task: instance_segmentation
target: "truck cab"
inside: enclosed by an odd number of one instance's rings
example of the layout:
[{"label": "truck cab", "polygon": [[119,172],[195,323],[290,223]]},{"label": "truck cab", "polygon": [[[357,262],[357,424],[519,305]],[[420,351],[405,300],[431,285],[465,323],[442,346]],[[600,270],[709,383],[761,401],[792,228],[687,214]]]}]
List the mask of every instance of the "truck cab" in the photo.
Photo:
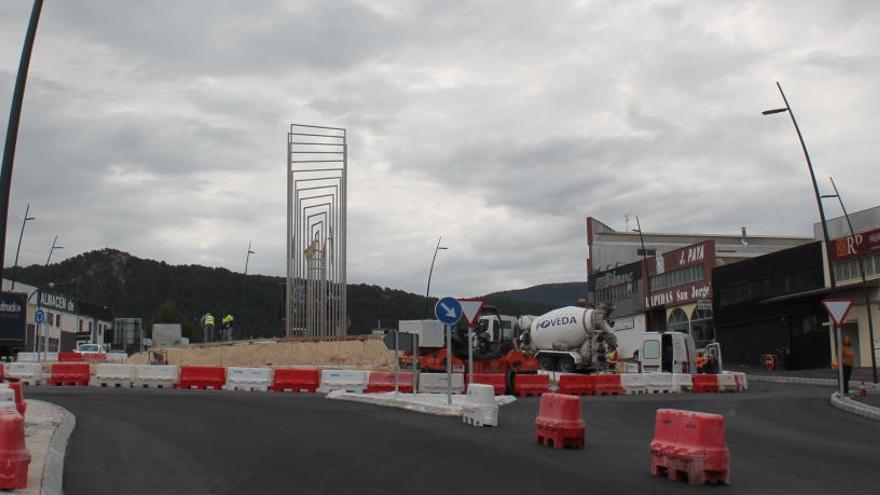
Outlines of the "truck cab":
[{"label": "truck cab", "polygon": [[653,332],[645,332],[641,348],[638,352],[638,358],[643,372],[695,373],[697,370],[695,364],[696,352],[693,339],[689,334],[678,332],[667,332],[663,333]]}]

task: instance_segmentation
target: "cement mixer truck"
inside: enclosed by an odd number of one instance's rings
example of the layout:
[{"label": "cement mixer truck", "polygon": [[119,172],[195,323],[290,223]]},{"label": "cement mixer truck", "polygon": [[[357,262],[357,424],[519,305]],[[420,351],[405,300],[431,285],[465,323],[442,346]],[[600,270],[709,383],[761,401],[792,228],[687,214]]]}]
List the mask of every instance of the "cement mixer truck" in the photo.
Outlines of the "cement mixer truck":
[{"label": "cement mixer truck", "polygon": [[616,351],[619,358],[639,363],[639,369],[648,372],[655,371],[689,373],[696,373],[694,341],[689,334],[677,332],[636,332],[621,340],[607,321],[609,311],[605,308],[586,308],[575,306],[566,306],[534,318],[529,329],[520,336],[519,343],[523,352],[536,358],[541,369],[549,371],[576,372],[595,372],[611,370],[613,366],[607,358],[612,351]]}]

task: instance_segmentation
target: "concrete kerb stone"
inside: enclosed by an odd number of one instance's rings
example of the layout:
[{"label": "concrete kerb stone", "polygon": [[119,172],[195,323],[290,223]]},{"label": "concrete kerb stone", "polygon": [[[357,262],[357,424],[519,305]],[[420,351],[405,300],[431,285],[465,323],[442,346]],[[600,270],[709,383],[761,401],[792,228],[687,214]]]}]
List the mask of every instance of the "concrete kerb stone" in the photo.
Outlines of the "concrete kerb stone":
[{"label": "concrete kerb stone", "polygon": [[64,417],[61,424],[54,432],[50,441],[49,448],[43,472],[43,479],[40,492],[41,495],[61,495],[63,491],[63,475],[64,461],[67,445],[70,437],[75,428],[76,422],[75,416],[65,409],[62,408],[64,412]]},{"label": "concrete kerb stone", "polygon": [[[815,385],[818,386],[835,386],[839,385],[836,379],[817,378],[789,376],[781,376],[761,375],[747,374],[748,380],[759,382],[787,384]],[[856,390],[861,387],[862,381],[850,381],[850,390]],[[880,390],[880,385],[875,384],[868,382],[864,383],[866,389],[871,389]]]},{"label": "concrete kerb stone", "polygon": [[880,421],[880,408],[874,407],[854,400],[848,397],[842,396],[836,392],[830,396],[830,401],[832,406],[847,412],[861,416],[873,420]]},{"label": "concrete kerb stone", "polygon": [[[350,401],[403,409],[428,414],[444,416],[462,416],[466,396],[461,394],[451,396],[453,401],[451,406],[447,404],[447,399],[445,394],[420,393],[416,394],[395,394],[394,392],[365,394],[348,392],[343,390],[336,390],[327,394],[326,398],[330,399]],[[505,395],[503,396],[495,396],[495,403],[499,406],[510,404],[517,399],[513,396]]]}]

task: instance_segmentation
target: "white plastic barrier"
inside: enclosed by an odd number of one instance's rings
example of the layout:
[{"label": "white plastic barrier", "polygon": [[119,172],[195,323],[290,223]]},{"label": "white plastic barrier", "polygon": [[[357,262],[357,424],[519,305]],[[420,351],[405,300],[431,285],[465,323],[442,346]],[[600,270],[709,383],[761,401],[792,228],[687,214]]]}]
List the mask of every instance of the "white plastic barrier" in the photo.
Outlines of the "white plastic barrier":
[{"label": "white plastic barrier", "polygon": [[648,393],[671,393],[677,391],[673,381],[673,373],[646,373],[645,375],[647,380],[646,387]]},{"label": "white plastic barrier", "polygon": [[319,392],[328,393],[334,390],[345,390],[351,392],[363,392],[368,382],[368,372],[364,371],[346,370],[321,370],[321,376],[320,385],[318,389]]},{"label": "white plastic barrier", "polygon": [[149,387],[162,388],[171,388],[178,382],[179,376],[179,366],[175,365],[135,365],[134,369],[133,386],[143,388]]},{"label": "white plastic barrier", "polygon": [[499,408],[495,401],[494,394],[494,386],[487,384],[470,383],[467,392],[462,410],[462,419],[464,423],[476,426],[498,426],[498,412]]},{"label": "white plastic barrier", "polygon": [[124,363],[128,356],[126,352],[111,352],[106,354],[106,361],[109,363]]},{"label": "white plastic barrier", "polygon": [[673,379],[674,391],[678,392],[687,391],[691,391],[693,387],[693,378],[691,374],[681,373],[673,373]]},{"label": "white plastic barrier", "polygon": [[91,380],[91,386],[108,387],[131,387],[134,379],[134,365],[112,364],[101,363],[96,365],[94,377]]},{"label": "white plastic barrier", "polygon": [[27,385],[38,385],[44,383],[45,377],[42,370],[42,365],[39,363],[21,362],[5,363],[5,376],[18,379],[23,383]]},{"label": "white plastic barrier", "polygon": [[[421,373],[419,380],[419,392],[426,393],[447,393],[447,373]],[[464,392],[464,377],[463,373],[452,373],[452,393],[456,394],[460,394]]]},{"label": "white plastic barrier", "polygon": [[229,367],[227,370],[227,379],[226,383],[223,387],[224,390],[232,390],[261,391],[266,392],[271,384],[272,380],[272,370],[269,368],[259,368]]},{"label": "white plastic barrier", "polygon": [[34,352],[19,352],[16,356],[16,362],[38,362],[38,354]]},{"label": "white plastic barrier", "polygon": [[732,373],[723,373],[717,375],[718,379],[719,389],[720,392],[737,392],[738,389],[735,375]]},{"label": "white plastic barrier", "polygon": [[15,399],[15,392],[10,388],[6,387],[4,388],[0,388],[0,410],[5,409],[9,409],[18,412]]},{"label": "white plastic barrier", "polygon": [[637,373],[626,373],[620,375],[621,386],[626,394],[643,394],[647,393],[647,377],[645,374]]},{"label": "white plastic barrier", "polygon": [[748,389],[747,373],[738,372],[735,372],[736,375],[740,382],[742,391],[747,391]]}]

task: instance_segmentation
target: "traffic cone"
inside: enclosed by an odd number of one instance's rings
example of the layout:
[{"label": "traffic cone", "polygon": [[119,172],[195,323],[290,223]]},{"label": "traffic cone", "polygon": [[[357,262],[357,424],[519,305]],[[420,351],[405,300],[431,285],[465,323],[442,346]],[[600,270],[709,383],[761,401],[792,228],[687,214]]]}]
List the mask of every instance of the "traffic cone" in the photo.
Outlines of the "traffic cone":
[{"label": "traffic cone", "polygon": [[867,392],[864,381],[862,381],[861,384],[859,392],[859,396],[862,397],[863,397],[867,396]]}]

